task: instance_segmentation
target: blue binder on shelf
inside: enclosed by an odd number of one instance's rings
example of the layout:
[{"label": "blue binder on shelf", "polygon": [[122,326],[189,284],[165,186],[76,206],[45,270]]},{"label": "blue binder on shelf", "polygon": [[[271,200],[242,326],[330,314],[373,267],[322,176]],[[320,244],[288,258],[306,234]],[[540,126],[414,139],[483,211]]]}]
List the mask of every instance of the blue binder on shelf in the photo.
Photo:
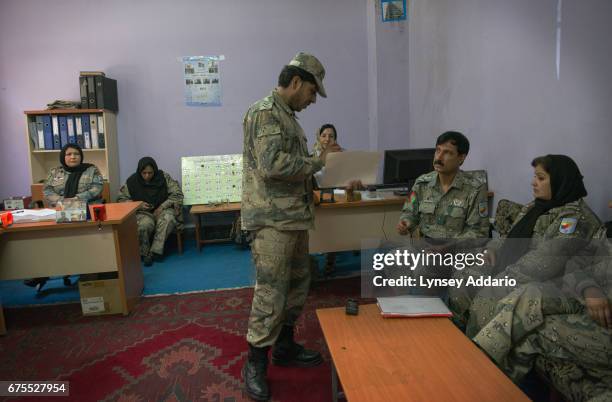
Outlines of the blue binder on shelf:
[{"label": "blue binder on shelf", "polygon": [[51,125],[51,116],[49,115],[45,115],[43,116],[42,117],[43,125],[44,145],[44,149],[47,150],[53,150],[53,133]]},{"label": "blue binder on shelf", "polygon": [[90,124],[89,115],[84,113],[81,117],[84,142],[84,148],[87,149],[91,149],[92,146],[91,143]]},{"label": "blue binder on shelf", "polygon": [[68,142],[67,120],[66,118],[67,117],[62,115],[58,117],[59,122],[60,140],[61,147],[65,146]]},{"label": "blue binder on shelf", "polygon": [[68,142],[72,144],[76,144],[77,143],[74,123],[74,119],[72,115],[68,115],[67,117],[66,115],[67,124],[67,128]]}]

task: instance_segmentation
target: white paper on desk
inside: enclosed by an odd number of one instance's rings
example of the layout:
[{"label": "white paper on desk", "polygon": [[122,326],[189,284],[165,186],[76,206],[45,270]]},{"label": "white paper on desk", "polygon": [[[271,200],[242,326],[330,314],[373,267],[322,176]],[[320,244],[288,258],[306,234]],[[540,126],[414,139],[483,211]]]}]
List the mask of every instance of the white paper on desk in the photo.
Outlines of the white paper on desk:
[{"label": "white paper on desk", "polygon": [[381,152],[361,151],[346,151],[342,152],[336,152],[328,154],[326,160],[325,171],[322,176],[316,179],[320,188],[344,187],[352,180],[359,180],[365,185],[375,184],[377,180],[377,175],[381,156]]},{"label": "white paper on desk", "polygon": [[396,297],[381,297],[377,298],[377,303],[383,316],[388,317],[434,317],[438,316],[447,317],[452,316],[451,312],[439,297],[415,296],[398,296]]},{"label": "white paper on desk", "polygon": [[56,211],[55,209],[44,208],[46,209],[24,209],[12,211],[14,223],[26,222],[49,221],[55,221]]}]

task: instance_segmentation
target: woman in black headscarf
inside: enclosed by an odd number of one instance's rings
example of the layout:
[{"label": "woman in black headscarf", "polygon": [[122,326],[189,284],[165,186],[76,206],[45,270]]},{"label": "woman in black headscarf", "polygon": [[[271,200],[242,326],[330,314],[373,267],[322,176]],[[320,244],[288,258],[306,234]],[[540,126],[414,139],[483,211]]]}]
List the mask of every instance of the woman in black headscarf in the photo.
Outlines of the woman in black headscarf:
[{"label": "woman in black headscarf", "polygon": [[182,210],[183,194],[178,183],[167,173],[159,169],[154,159],[150,157],[144,157],[138,162],[137,171],[128,178],[125,185],[121,187],[118,202],[135,201],[142,201],[142,205],[137,213],[137,218],[140,248],[140,253],[144,261],[144,266],[150,266],[154,259],[162,259],[165,240],[176,226],[179,230],[182,226]]},{"label": "woman in black headscarf", "polygon": [[[553,383],[563,385],[560,389],[577,400],[589,399],[602,389],[594,389],[591,382],[610,385],[612,354],[612,294],[610,245],[605,237],[605,228],[583,199],[587,195],[578,166],[569,157],[562,155],[548,155],[534,159],[535,176],[532,184],[535,200],[523,208],[507,237],[496,248],[494,243],[488,250],[498,272],[497,278],[507,277],[516,280],[516,286],[484,287],[475,297],[470,308],[466,334],[515,382],[520,381],[536,364],[553,369],[545,370]],[[612,395],[609,387],[606,395]]]},{"label": "woman in black headscarf", "polygon": [[535,282],[545,282],[558,279],[564,275],[566,264],[571,258],[588,252],[589,243],[593,237],[602,227],[602,223],[582,198],[588,195],[583,182],[583,177],[574,161],[566,155],[547,155],[533,159],[534,175],[532,182],[534,201],[524,206],[506,238],[492,241],[486,249],[492,271],[498,279],[514,280],[516,285],[484,287],[474,299],[470,308],[467,332],[469,336],[473,336],[489,321],[495,313],[497,302],[520,286]]},{"label": "woman in black headscarf", "polygon": [[83,151],[77,144],[66,144],[61,150],[59,158],[61,165],[51,170],[45,182],[43,190],[45,201],[48,206],[52,207],[65,198],[76,198],[87,201],[88,203],[100,201],[103,187],[103,177],[99,170],[95,165],[87,163],[83,163]]},{"label": "woman in black headscarf", "polygon": [[[83,151],[78,145],[68,143],[61,150],[59,158],[61,165],[51,169],[43,187],[44,200],[46,205],[50,207],[55,207],[57,203],[65,199],[74,198],[86,201],[89,203],[95,203],[101,201],[101,195],[103,187],[103,177],[99,170],[95,165],[87,163],[83,163]],[[27,286],[36,287],[39,293],[49,278],[47,277],[42,277],[23,281]],[[63,277],[65,286],[70,286],[71,284],[69,277]]]}]

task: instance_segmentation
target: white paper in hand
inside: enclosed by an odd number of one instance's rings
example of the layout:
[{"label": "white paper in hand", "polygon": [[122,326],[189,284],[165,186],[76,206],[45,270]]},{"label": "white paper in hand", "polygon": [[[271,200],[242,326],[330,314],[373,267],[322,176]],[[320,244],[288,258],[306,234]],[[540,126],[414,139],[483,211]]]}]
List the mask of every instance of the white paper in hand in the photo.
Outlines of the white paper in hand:
[{"label": "white paper in hand", "polygon": [[346,151],[342,152],[336,152],[328,154],[326,160],[325,173],[316,179],[320,188],[345,187],[351,181],[356,180],[360,180],[363,185],[369,185],[376,184],[379,165],[381,158],[381,152],[359,151]]}]

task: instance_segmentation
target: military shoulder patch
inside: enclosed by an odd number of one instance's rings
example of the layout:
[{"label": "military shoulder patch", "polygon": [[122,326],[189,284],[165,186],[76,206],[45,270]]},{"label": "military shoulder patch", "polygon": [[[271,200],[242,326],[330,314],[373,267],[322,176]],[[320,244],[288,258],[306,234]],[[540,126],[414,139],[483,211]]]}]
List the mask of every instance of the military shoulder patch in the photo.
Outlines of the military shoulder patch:
[{"label": "military shoulder patch", "polygon": [[563,234],[570,234],[574,233],[575,230],[577,225],[577,219],[575,218],[562,218],[559,228],[559,232]]},{"label": "military shoulder patch", "polygon": [[479,216],[483,218],[488,217],[488,201],[481,201],[478,206]]}]

